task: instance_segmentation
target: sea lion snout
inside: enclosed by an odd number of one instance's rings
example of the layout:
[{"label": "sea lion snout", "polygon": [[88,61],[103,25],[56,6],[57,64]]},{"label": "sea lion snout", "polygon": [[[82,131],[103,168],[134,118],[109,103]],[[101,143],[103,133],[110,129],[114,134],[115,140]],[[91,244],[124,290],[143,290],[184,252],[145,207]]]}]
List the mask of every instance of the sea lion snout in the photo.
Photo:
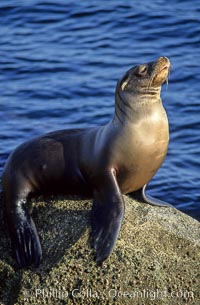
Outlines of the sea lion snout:
[{"label": "sea lion snout", "polygon": [[170,67],[170,60],[166,57],[159,57],[154,63],[152,67],[152,75],[151,80],[152,78],[151,85],[154,86],[161,86],[168,78],[169,71]]},{"label": "sea lion snout", "polygon": [[169,69],[170,67],[170,60],[166,57],[159,57],[155,62],[153,66],[153,69],[155,69],[159,71],[160,69],[160,71],[164,69]]}]

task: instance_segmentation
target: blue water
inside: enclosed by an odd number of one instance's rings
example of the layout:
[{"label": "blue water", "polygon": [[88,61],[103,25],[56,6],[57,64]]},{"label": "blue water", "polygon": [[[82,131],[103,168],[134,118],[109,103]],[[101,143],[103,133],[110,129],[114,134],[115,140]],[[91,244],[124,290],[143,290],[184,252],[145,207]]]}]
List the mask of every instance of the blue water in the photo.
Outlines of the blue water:
[{"label": "blue water", "polygon": [[0,176],[4,164],[10,152],[21,143],[35,136],[57,129],[102,125],[106,123],[112,118],[114,108],[114,93],[117,80],[133,65],[150,61],[162,55],[170,58],[172,66],[168,87],[163,86],[162,97],[170,122],[170,142],[168,154],[165,162],[149,185],[150,194],[171,203],[179,209],[200,220],[200,78],[200,0],[188,0],[122,1],[103,0],[97,1],[88,0],[80,1],[5,1],[1,0],[0,5]]}]

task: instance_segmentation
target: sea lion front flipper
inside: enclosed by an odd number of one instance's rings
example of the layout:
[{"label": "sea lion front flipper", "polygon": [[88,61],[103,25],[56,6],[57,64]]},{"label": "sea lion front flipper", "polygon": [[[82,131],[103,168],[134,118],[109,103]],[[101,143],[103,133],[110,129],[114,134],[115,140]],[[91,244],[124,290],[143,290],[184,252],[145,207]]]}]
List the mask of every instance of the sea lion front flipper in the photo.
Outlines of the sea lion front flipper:
[{"label": "sea lion front flipper", "polygon": [[26,267],[32,264],[36,267],[39,265],[42,257],[42,251],[37,231],[34,223],[32,219],[25,209],[19,204],[13,212],[6,215],[7,217],[8,227],[13,251],[18,263],[20,268]]},{"label": "sea lion front flipper", "polygon": [[161,200],[157,199],[146,194],[146,185],[147,187],[146,183],[142,188],[134,192],[128,194],[130,197],[139,201],[141,201],[154,206],[163,207],[172,207],[174,206],[170,204]]},{"label": "sea lion front flipper", "polygon": [[119,234],[124,213],[124,200],[118,185],[114,171],[105,174],[105,177],[101,180],[101,184],[98,189],[95,189],[94,194],[94,198],[92,212],[92,222],[94,243],[94,247],[96,251],[96,259],[97,263],[102,263],[109,255],[111,253],[116,241]]}]

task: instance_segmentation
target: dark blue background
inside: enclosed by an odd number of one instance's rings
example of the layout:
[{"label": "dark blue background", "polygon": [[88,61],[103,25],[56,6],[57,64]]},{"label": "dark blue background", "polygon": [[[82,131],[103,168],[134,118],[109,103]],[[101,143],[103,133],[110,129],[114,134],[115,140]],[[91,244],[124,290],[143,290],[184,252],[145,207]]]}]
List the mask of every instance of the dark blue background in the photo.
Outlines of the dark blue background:
[{"label": "dark blue background", "polygon": [[114,94],[116,82],[124,73],[127,69],[136,64],[151,61],[161,55],[169,57],[172,63],[172,68],[168,88],[163,87],[162,97],[169,117],[171,138],[168,154],[165,162],[152,181],[149,186],[149,193],[154,196],[166,200],[185,212],[200,220],[200,173],[200,66],[200,1],[196,0],[190,1],[167,0],[119,1],[106,0],[96,1],[89,0],[81,1],[0,1],[0,173],[9,153],[18,145],[26,140],[49,131],[66,128],[91,126],[104,124],[112,118],[114,107]]}]

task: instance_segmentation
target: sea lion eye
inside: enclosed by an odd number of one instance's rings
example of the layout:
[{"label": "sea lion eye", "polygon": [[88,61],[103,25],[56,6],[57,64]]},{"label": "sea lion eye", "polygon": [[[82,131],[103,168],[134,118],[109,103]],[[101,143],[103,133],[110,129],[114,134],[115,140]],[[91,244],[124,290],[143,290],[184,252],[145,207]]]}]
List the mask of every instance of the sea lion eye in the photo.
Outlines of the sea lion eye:
[{"label": "sea lion eye", "polygon": [[139,66],[136,72],[136,76],[141,76],[139,77],[144,76],[145,76],[147,71],[147,66],[146,65],[142,65],[140,66]]}]

